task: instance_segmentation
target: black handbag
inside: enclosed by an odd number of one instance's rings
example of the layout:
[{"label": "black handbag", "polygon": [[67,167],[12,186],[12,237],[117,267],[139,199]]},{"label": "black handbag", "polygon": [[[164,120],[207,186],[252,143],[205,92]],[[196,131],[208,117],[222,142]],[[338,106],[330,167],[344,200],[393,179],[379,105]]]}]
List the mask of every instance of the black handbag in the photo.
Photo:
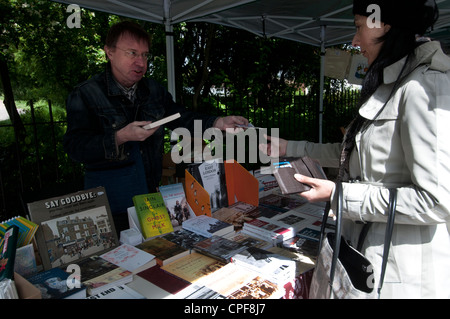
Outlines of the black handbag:
[{"label": "black handbag", "polygon": [[[336,194],[338,197],[336,214],[336,229],[335,233],[329,233],[325,235],[325,226],[328,216],[327,209],[324,214],[321,229],[321,235],[319,245],[319,254],[314,272],[310,289],[309,299],[328,299],[332,298],[343,299],[370,299],[379,298],[383,284],[394,224],[397,193],[397,189],[390,189],[389,211],[385,237],[382,266],[378,288],[375,289],[374,273],[372,265],[370,261],[356,249],[350,245],[341,234],[342,208],[343,200],[342,189],[342,185],[339,181],[336,185]],[[361,247],[366,233],[371,224],[366,224],[360,237],[358,248]]]}]

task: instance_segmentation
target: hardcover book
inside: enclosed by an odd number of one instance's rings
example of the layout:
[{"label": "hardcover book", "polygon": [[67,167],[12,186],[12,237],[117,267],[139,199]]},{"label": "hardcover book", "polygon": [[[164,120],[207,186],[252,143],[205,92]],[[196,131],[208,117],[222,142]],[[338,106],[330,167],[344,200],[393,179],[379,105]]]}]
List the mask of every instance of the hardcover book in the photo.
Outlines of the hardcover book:
[{"label": "hardcover book", "polygon": [[294,279],[295,277],[296,266],[295,261],[287,257],[262,249],[251,247],[239,253],[232,257],[232,262],[238,265],[256,272],[274,283],[283,285],[288,282]]},{"label": "hardcover book", "polygon": [[283,194],[301,193],[310,189],[311,187],[305,184],[298,182],[294,177],[295,174],[299,174],[315,178],[326,179],[326,175],[318,162],[308,157],[295,158],[291,157],[282,157],[279,162],[272,163],[273,173]]},{"label": "hardcover book", "polygon": [[86,287],[88,295],[94,295],[107,289],[112,286],[121,285],[131,282],[133,278],[132,272],[118,266],[98,256],[92,256],[79,262],[78,265],[80,267],[81,281]]},{"label": "hardcover book", "polygon": [[40,290],[42,295],[42,299],[86,299],[86,287],[78,280],[75,277],[71,278],[69,274],[63,270],[57,267],[41,272],[29,278],[28,281]]},{"label": "hardcover book", "polygon": [[103,187],[90,189],[34,202],[28,204],[28,208],[32,221],[40,226],[36,233],[36,237],[40,256],[45,270],[70,264],[75,263],[84,258],[103,253],[117,246],[118,240],[112,217],[106,192]]},{"label": "hardcover book", "polygon": [[146,299],[144,296],[129,287],[125,285],[116,285],[118,286],[113,286],[98,292],[97,294],[91,295],[86,298],[87,299],[119,299],[123,300],[128,299]]},{"label": "hardcover book", "polygon": [[182,229],[169,233],[161,237],[163,238],[174,243],[175,243],[188,250],[192,250],[195,243],[203,240],[208,237],[206,237],[191,231],[184,229]]},{"label": "hardcover book", "polygon": [[259,276],[256,276],[251,280],[243,285],[233,292],[226,296],[229,299],[280,299],[283,295],[283,289],[280,289],[278,285],[270,281]]},{"label": "hardcover book", "polygon": [[156,262],[158,265],[162,266],[175,260],[181,257],[188,255],[190,252],[189,250],[177,244],[162,237],[155,237],[140,244],[135,247],[149,253],[155,256]]},{"label": "hardcover book", "polygon": [[234,227],[233,225],[209,216],[205,215],[201,215],[191,219],[190,219],[183,223],[183,228],[190,231],[197,233],[208,238],[214,235],[223,236],[228,234],[234,231]]},{"label": "hardcover book", "polygon": [[138,273],[137,276],[141,277],[146,280],[171,294],[175,294],[182,290],[190,285],[190,283],[178,277],[173,275],[168,272],[162,270],[160,265],[155,265],[143,271]]},{"label": "hardcover book", "polygon": [[252,236],[259,234],[258,238],[264,238],[269,241],[279,242],[295,236],[295,233],[293,229],[289,227],[281,226],[273,222],[267,218],[261,217],[257,218],[245,223],[243,229],[243,233]]},{"label": "hardcover book", "polygon": [[168,233],[173,231],[173,226],[162,196],[160,192],[154,193],[144,194],[133,196],[133,202],[135,206],[137,216],[145,239],[156,236]]},{"label": "hardcover book", "polygon": [[192,252],[192,253],[188,255],[178,259],[160,268],[190,283],[193,283],[200,279],[211,274],[226,265],[226,264],[216,259],[196,252]]},{"label": "hardcover book", "polygon": [[199,252],[206,255],[220,260],[225,263],[229,263],[234,255],[246,249],[247,247],[236,241],[234,241],[218,236],[213,236],[211,237],[199,242],[194,245],[194,249]]}]

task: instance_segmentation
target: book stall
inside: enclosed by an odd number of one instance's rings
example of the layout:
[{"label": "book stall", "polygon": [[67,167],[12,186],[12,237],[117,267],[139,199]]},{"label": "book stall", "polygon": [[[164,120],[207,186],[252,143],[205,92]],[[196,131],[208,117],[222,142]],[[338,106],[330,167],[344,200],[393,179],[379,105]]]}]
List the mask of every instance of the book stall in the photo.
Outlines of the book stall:
[{"label": "book stall", "polygon": [[[290,194],[278,187],[280,178],[270,174],[262,174],[260,170],[248,171],[236,162],[220,162],[215,160],[187,165],[184,182],[161,186],[157,193],[137,195],[133,197],[134,206],[128,208],[129,229],[116,233],[105,189],[101,187],[28,203],[29,216],[14,218],[0,223],[1,248],[0,297],[4,299],[277,299],[307,298],[319,242],[319,236],[325,203],[309,203],[297,194]],[[333,220],[329,218],[328,230],[333,231]]]}]

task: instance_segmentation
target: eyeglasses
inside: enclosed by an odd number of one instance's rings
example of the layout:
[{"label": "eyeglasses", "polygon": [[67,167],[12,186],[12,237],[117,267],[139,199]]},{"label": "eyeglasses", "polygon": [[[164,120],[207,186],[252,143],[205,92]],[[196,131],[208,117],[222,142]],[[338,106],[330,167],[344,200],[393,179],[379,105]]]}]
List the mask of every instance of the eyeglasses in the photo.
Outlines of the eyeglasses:
[{"label": "eyeglasses", "polygon": [[142,59],[148,60],[150,57],[151,56],[149,52],[141,53],[143,54],[139,54],[135,51],[133,50],[128,50],[122,49],[118,47],[114,47],[120,50],[125,52],[125,55],[129,58],[133,60],[137,59],[139,57],[144,58]]}]

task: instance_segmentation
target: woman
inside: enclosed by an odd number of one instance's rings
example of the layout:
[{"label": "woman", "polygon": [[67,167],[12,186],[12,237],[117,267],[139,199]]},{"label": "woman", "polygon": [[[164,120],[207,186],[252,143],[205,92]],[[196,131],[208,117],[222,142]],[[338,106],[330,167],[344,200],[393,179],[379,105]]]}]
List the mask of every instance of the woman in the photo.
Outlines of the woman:
[{"label": "woman", "polygon": [[[416,42],[416,35],[423,35],[437,20],[437,8],[434,1],[416,0],[377,1],[371,0],[354,0],[354,10],[356,32],[353,42],[367,58],[370,66],[363,84],[359,114],[349,126],[342,144],[317,144],[305,141],[289,141],[267,137],[271,142],[263,147],[270,156],[270,149],[275,150],[271,155],[308,156],[318,159],[323,167],[339,167],[339,178],[343,183],[343,235],[355,246],[364,223],[372,222],[361,252],[372,262],[377,281],[381,267],[387,208],[389,200],[389,188],[394,187],[398,188],[396,221],[381,298],[450,298],[450,239],[448,226],[450,221],[450,141],[450,58],[443,53],[438,42]],[[299,194],[310,201],[330,201],[332,209],[335,205],[334,182],[309,178],[304,176],[296,176],[298,181],[312,186],[312,190]],[[373,11],[367,12],[368,4],[377,4],[381,11],[381,23],[374,29]]]}]

